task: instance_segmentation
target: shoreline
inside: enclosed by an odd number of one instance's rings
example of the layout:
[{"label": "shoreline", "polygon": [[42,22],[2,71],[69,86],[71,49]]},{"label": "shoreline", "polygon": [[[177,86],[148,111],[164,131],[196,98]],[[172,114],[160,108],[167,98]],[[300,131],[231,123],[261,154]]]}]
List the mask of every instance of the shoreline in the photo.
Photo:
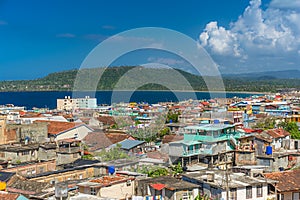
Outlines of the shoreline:
[{"label": "shoreline", "polygon": [[[135,90],[132,92],[175,92],[190,93],[194,92],[201,93],[229,93],[248,94],[256,94],[267,95],[276,94],[271,92],[270,92],[244,91],[214,91],[196,90]],[[83,91],[64,90],[56,90],[42,91],[38,91],[32,90],[34,91],[0,91],[0,93],[7,93],[11,92],[14,93],[14,92],[18,93],[18,92],[22,93],[29,92],[27,93],[34,92],[68,92],[72,93],[79,92],[85,93],[86,92],[130,92],[133,90],[105,90],[87,91],[89,90]]]}]

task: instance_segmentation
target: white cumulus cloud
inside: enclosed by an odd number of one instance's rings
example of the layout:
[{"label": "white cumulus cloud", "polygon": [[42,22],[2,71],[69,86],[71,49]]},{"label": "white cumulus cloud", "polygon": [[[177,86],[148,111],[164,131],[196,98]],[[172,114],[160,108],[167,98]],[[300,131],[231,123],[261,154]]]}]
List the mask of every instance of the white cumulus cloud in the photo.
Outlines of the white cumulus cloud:
[{"label": "white cumulus cloud", "polygon": [[299,9],[300,7],[300,1],[298,0],[273,0],[270,4],[271,7],[277,8],[292,9]]},{"label": "white cumulus cloud", "polygon": [[[211,22],[207,24],[204,30],[199,37],[199,43],[210,52],[213,57],[215,56],[220,65],[233,67],[234,66],[242,65],[247,69],[251,68],[254,72],[256,66],[258,70],[262,70],[262,65],[266,68],[283,67],[288,63],[294,62],[295,66],[288,66],[296,68],[298,63],[295,59],[299,61],[298,54],[300,47],[300,11],[298,10],[300,1],[298,0],[273,0],[268,7],[264,11],[261,7],[261,0],[251,0],[248,6],[235,22],[232,22],[227,29],[223,26],[219,26],[217,22]],[[279,3],[281,2],[285,2],[285,4]]]}]

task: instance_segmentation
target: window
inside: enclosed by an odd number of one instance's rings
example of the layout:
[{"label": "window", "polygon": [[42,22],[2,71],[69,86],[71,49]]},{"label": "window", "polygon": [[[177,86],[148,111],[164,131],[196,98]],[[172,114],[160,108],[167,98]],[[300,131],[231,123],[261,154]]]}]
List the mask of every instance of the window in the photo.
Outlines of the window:
[{"label": "window", "polygon": [[276,190],[274,186],[272,184],[268,184],[268,189],[267,187],[268,193],[266,194],[270,195],[274,195],[275,194],[275,190]]},{"label": "window", "polygon": [[299,194],[300,194],[299,192],[294,192],[293,195],[293,200],[299,200],[300,198]]},{"label": "window", "polygon": [[232,200],[237,200],[237,189],[235,188],[231,188],[230,190],[229,199]]},{"label": "window", "polygon": [[252,199],[252,186],[247,186],[246,189],[246,199]]},{"label": "window", "polygon": [[191,191],[187,191],[183,193],[182,196],[182,200],[187,200],[191,199],[191,198],[193,194]]},{"label": "window", "polygon": [[263,196],[262,192],[263,192],[262,188],[263,190],[262,185],[257,185],[257,197],[261,197]]},{"label": "window", "polygon": [[96,189],[94,188],[90,188],[90,194],[92,195],[96,195]]},{"label": "window", "polygon": [[44,171],[44,167],[39,167],[39,173],[43,173]]},{"label": "window", "polygon": [[29,155],[30,152],[28,151],[23,151],[22,150],[21,155]]}]

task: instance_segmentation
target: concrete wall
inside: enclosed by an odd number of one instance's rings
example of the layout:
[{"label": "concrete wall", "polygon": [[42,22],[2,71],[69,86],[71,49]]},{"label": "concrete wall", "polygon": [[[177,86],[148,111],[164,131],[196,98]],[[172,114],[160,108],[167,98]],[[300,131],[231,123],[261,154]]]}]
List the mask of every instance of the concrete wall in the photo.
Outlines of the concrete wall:
[{"label": "concrete wall", "polygon": [[6,126],[6,117],[2,116],[0,116],[0,145],[2,144],[6,144],[7,141],[6,140],[5,134]]},{"label": "concrete wall", "polygon": [[184,195],[185,197],[187,192],[188,194],[188,196],[190,200],[196,199],[195,198],[198,194],[198,189],[190,189],[192,190],[176,191],[175,196],[174,194],[172,199],[169,200],[179,200],[183,199]]},{"label": "concrete wall", "polygon": [[[11,160],[12,163],[16,163],[16,164],[24,162],[35,161],[37,161],[38,156],[37,155],[37,150],[30,150],[26,151],[23,152],[26,152],[26,155],[22,155],[22,152],[11,152],[5,151],[7,152],[2,152],[1,159],[6,160]],[[4,157],[2,157],[3,156],[4,154]]]},{"label": "concrete wall", "polygon": [[226,149],[227,145],[227,141],[223,141],[225,142],[220,142],[212,145],[212,154],[218,154],[220,152],[224,152],[227,148]]},{"label": "concrete wall", "polygon": [[177,156],[179,157],[183,155],[183,145],[180,143],[169,143],[169,155],[172,156]]},{"label": "concrete wall", "polygon": [[37,163],[23,166],[15,167],[2,170],[2,171],[7,172],[14,172],[18,174],[26,176],[27,175],[39,174],[44,172],[53,171],[56,169],[56,165],[55,160],[51,160],[53,161],[43,162]]},{"label": "concrete wall", "polygon": [[273,171],[274,172],[279,171],[280,166],[281,167],[285,168],[289,165],[288,156],[287,154],[286,156],[280,157],[274,157],[274,159],[270,158],[257,158],[257,164],[259,165],[263,165],[270,166],[267,170],[271,172]]},{"label": "concrete wall", "polygon": [[56,159],[56,149],[46,149],[39,147],[38,154],[38,159],[41,160],[46,161],[54,159]]},{"label": "concrete wall", "polygon": [[280,166],[281,167],[285,168],[287,167],[289,163],[287,154],[286,156],[280,157],[275,157],[274,161],[272,158],[270,161],[271,164],[269,170],[273,171],[274,172],[279,171]]},{"label": "concrete wall", "polygon": [[36,178],[29,179],[31,180],[39,182],[44,182],[51,183],[52,181],[61,182],[65,181],[70,180],[82,179],[91,178],[95,176],[94,170],[95,168],[93,167],[88,168],[80,170],[74,170],[61,173],[53,174],[48,175]]},{"label": "concrete wall", "polygon": [[[284,139],[283,142],[283,146],[285,149],[294,150],[299,150],[300,148],[300,140],[292,139]],[[296,147],[295,144],[297,145]],[[299,143],[297,144],[295,143]]]},{"label": "concrete wall", "polygon": [[76,153],[68,154],[57,153],[56,164],[58,165],[67,164],[71,163],[80,158],[80,153]]},{"label": "concrete wall", "polygon": [[[237,188],[237,200],[261,200],[266,200],[268,196],[267,192],[268,192],[267,188],[267,184],[263,184],[263,189],[262,187],[263,192],[262,193],[262,197],[257,197],[257,190],[256,186],[252,186],[252,198],[248,198],[248,199],[246,197],[246,187],[241,188]],[[226,199],[226,191],[222,191],[222,198]],[[229,194],[230,196],[230,191]]]},{"label": "concrete wall", "polygon": [[255,165],[257,164],[255,154],[255,152],[249,151],[237,151],[235,154],[235,161],[237,165]]},{"label": "concrete wall", "polygon": [[105,187],[101,188],[100,191],[100,197],[106,197],[120,199],[125,199],[134,195],[134,189],[135,181],[131,181],[131,183],[128,187],[126,182],[112,185],[113,186]]},{"label": "concrete wall", "polygon": [[277,150],[281,148],[282,146],[282,139],[281,138],[279,139],[273,139],[272,146]]},{"label": "concrete wall", "polygon": [[47,123],[33,123],[31,124],[8,124],[6,127],[6,132],[9,133],[13,130],[16,134],[16,142],[24,142],[26,137],[29,137],[31,142],[38,143],[42,143],[48,141],[48,130]]}]

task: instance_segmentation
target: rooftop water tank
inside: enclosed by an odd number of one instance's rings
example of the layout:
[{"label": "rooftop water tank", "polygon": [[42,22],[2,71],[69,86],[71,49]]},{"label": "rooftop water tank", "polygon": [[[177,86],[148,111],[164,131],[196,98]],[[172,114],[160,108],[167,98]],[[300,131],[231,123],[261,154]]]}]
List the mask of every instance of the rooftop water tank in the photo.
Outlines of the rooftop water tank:
[{"label": "rooftop water tank", "polygon": [[220,122],[217,118],[215,121],[214,119],[214,124],[219,124]]},{"label": "rooftop water tank", "polygon": [[266,155],[272,155],[272,146],[267,146],[266,149]]},{"label": "rooftop water tank", "polygon": [[113,174],[115,173],[115,166],[108,166],[108,173],[112,175]]}]

